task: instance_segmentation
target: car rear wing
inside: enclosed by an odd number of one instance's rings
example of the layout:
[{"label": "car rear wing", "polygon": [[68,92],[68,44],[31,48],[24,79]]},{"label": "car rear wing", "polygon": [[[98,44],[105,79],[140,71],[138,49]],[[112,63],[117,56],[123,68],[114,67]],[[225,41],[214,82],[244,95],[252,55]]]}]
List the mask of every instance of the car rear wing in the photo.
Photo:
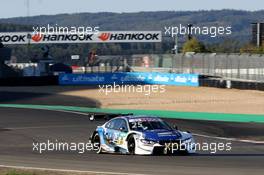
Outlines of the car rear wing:
[{"label": "car rear wing", "polygon": [[89,113],[88,116],[90,120],[90,121],[105,120],[107,121],[112,119],[116,117],[126,116],[130,116],[134,114],[132,113],[124,114],[120,113],[116,114],[112,113]]}]

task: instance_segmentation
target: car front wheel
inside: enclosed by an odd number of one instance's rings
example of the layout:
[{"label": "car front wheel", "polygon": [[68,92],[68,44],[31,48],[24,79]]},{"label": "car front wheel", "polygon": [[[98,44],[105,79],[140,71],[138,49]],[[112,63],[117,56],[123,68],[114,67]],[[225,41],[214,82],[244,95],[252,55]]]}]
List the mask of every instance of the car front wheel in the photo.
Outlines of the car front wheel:
[{"label": "car front wheel", "polygon": [[100,137],[98,133],[96,133],[93,138],[92,142],[94,146],[94,150],[95,150],[97,154],[98,152],[98,154],[102,152],[101,149]]},{"label": "car front wheel", "polygon": [[131,154],[135,154],[135,149],[136,145],[135,140],[133,135],[132,135],[130,136],[129,136],[127,144],[129,145],[127,145],[128,149],[128,152]]}]

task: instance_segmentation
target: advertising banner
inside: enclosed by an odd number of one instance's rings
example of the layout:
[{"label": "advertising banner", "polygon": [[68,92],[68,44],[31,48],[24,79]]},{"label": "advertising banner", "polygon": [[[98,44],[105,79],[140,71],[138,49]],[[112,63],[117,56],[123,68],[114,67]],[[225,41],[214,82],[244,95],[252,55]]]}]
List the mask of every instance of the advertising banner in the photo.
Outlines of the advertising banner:
[{"label": "advertising banner", "polygon": [[75,33],[38,33],[34,34],[29,32],[24,32],[0,33],[0,41],[4,44],[39,44],[62,43],[119,43],[142,42],[161,42],[162,38],[161,31],[102,31],[94,33],[85,33],[81,34]]},{"label": "advertising banner", "polygon": [[199,86],[198,75],[196,74],[186,74],[164,73],[150,73],[132,72],[128,72],[126,73],[101,73],[79,74],[60,74],[59,77],[59,84],[62,85],[94,85],[111,84],[115,83],[116,84],[156,84],[166,85],[187,86]]}]

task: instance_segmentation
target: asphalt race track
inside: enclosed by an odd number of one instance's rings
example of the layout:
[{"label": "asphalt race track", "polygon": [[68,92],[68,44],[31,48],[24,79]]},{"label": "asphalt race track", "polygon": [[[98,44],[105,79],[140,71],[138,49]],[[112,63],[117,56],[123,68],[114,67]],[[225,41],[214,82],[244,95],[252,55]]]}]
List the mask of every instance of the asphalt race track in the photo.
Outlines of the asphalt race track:
[{"label": "asphalt race track", "polygon": [[[32,142],[45,142],[48,140],[57,140],[65,142],[88,142],[89,135],[94,130],[96,125],[103,123],[103,121],[95,121],[91,122],[87,116],[80,114],[68,113],[60,111],[36,110],[26,109],[0,108],[0,165],[21,166],[59,169],[89,171],[119,173],[144,174],[209,174],[263,174],[264,168],[264,144],[259,144],[247,142],[232,141],[232,150],[227,152],[218,152],[215,154],[201,151],[194,155],[190,156],[137,156],[125,155],[99,154],[89,151],[82,154],[75,152],[45,152],[41,154],[32,151],[33,147]],[[226,130],[224,121],[221,124],[211,123],[210,128],[208,122],[200,122],[179,120],[169,121],[177,124],[181,130],[187,129],[194,133],[212,136],[222,136],[229,132],[231,136],[236,136],[240,129]],[[257,133],[263,134],[264,127],[263,124],[248,124],[247,128],[254,134]],[[229,142],[231,141],[210,137],[196,137],[197,142]],[[234,124],[226,123],[227,126],[236,126],[233,128],[239,128]],[[248,132],[241,129],[242,134]]]}]

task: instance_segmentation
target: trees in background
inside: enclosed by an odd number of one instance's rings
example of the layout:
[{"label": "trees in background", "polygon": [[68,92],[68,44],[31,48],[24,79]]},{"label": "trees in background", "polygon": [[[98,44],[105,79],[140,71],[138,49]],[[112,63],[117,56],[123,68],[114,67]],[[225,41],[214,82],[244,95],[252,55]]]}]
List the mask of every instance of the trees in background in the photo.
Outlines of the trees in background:
[{"label": "trees in background", "polygon": [[247,44],[242,47],[241,46],[240,53],[244,53],[259,54],[264,54],[264,46],[258,47],[257,47],[250,43]]},{"label": "trees in background", "polygon": [[194,38],[190,38],[192,39],[186,41],[183,46],[182,51],[183,53],[190,52],[196,52],[198,53],[207,52],[207,51],[204,44],[203,43],[198,41],[197,39],[193,37]]}]

